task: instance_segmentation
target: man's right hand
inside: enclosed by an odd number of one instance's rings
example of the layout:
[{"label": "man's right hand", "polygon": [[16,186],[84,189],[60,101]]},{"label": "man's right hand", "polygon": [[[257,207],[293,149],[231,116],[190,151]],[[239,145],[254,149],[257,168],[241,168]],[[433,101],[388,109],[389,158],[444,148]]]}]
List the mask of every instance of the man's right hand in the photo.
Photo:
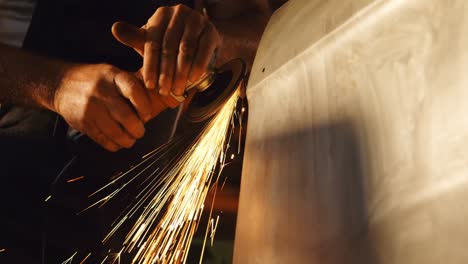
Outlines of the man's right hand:
[{"label": "man's right hand", "polygon": [[63,117],[70,126],[86,134],[96,142],[109,151],[116,151],[122,148],[129,148],[135,143],[136,139],[141,138],[145,132],[144,123],[154,116],[150,98],[142,82],[134,75],[105,64],[95,65],[73,65],[65,73],[55,92],[53,99],[53,110]]}]

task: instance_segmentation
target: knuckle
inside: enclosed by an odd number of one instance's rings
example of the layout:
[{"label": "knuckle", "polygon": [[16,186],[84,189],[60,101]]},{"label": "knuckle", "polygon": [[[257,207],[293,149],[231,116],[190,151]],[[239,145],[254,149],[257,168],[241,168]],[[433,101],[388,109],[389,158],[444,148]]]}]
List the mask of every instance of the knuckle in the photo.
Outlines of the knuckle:
[{"label": "knuckle", "polygon": [[107,146],[107,148],[106,149],[112,152],[117,152],[119,149],[117,146],[112,144],[111,146]]},{"label": "knuckle", "polygon": [[113,138],[117,141],[116,142],[124,143],[127,142],[127,138],[124,133],[123,131],[121,132],[114,132]]},{"label": "knuckle", "polygon": [[173,56],[176,54],[175,43],[175,42],[171,36],[168,36],[164,41],[162,48],[162,55],[167,56]]},{"label": "knuckle", "polygon": [[139,125],[135,125],[134,128],[133,133],[136,138],[140,138],[143,137],[143,136],[145,132],[144,128],[140,128],[140,126]]},{"label": "knuckle", "polygon": [[114,152],[118,150],[118,146],[110,141],[110,140],[105,137],[102,133],[98,133],[95,137],[97,143],[106,149]]},{"label": "knuckle", "polygon": [[90,86],[87,92],[87,101],[86,103],[91,105],[92,104],[96,104],[99,100],[98,98],[104,97],[106,93],[103,88],[103,87],[104,86],[99,83],[94,83],[94,84]]},{"label": "knuckle", "polygon": [[100,86],[98,82],[93,82],[92,84],[86,87],[84,91],[85,91],[85,96],[89,102],[94,96],[100,92]]},{"label": "knuckle", "polygon": [[183,4],[178,4],[174,6],[174,10],[176,11],[176,14],[184,13],[189,12],[192,10],[187,6]]},{"label": "knuckle", "polygon": [[101,64],[102,72],[105,74],[117,74],[119,71],[120,70],[116,67],[112,65],[108,64]]},{"label": "knuckle", "polygon": [[102,86],[106,83],[105,78],[107,71],[105,71],[103,76],[98,76],[90,79],[87,86],[88,89],[90,93],[96,92],[102,89]]},{"label": "knuckle", "polygon": [[188,56],[190,57],[194,55],[196,50],[196,41],[197,40],[188,38],[181,41],[179,49],[183,56]]},{"label": "knuckle", "polygon": [[106,140],[106,144],[105,142],[102,146],[109,151],[114,152],[118,151],[119,150],[119,146],[117,146],[117,145],[113,143],[108,140]]},{"label": "knuckle", "polygon": [[105,132],[108,134],[109,138],[113,139],[114,141],[119,142],[119,141],[122,137],[122,133],[116,129],[112,128],[114,129],[110,129],[107,131]]},{"label": "knuckle", "polygon": [[122,139],[122,143],[123,141],[122,145],[127,148],[129,148],[133,146],[135,142],[135,139],[132,139],[127,136],[126,138]]},{"label": "knuckle", "polygon": [[148,47],[151,52],[159,52],[161,50],[161,46],[160,42],[153,40],[152,40],[147,43],[148,45]]},{"label": "knuckle", "polygon": [[170,79],[168,74],[166,73],[162,73],[161,75],[160,73],[159,79],[159,83],[163,86],[167,84],[168,82],[169,84]]},{"label": "knuckle", "polygon": [[101,100],[95,96],[91,96],[85,103],[86,105],[85,107],[81,107],[80,110],[78,110],[82,117],[91,117],[96,113],[100,112],[103,110],[99,107],[102,105],[102,100]]},{"label": "knuckle", "polygon": [[131,147],[129,146],[133,145],[133,140],[122,131],[123,132],[119,132],[115,137],[116,142],[120,142],[118,143],[125,147]]},{"label": "knuckle", "polygon": [[126,82],[126,86],[124,89],[126,93],[127,93],[129,98],[135,98],[138,94],[138,92],[140,87],[136,80],[135,80],[132,78],[127,78]]},{"label": "knuckle", "polygon": [[141,103],[142,100],[139,95],[138,90],[135,85],[135,88],[129,87],[129,91],[127,93],[126,97],[128,97],[128,98],[132,104],[132,105],[136,105],[135,106]]},{"label": "knuckle", "polygon": [[173,57],[177,54],[176,53],[175,49],[171,48],[163,48],[162,53],[161,51],[162,56],[167,57],[165,58],[169,57]]},{"label": "knuckle", "polygon": [[176,51],[175,53],[174,49],[163,49],[161,55],[162,53],[162,56],[166,58],[169,57],[174,57],[176,55]]},{"label": "knuckle", "polygon": [[98,133],[95,137],[97,142],[100,144],[104,146],[108,146],[111,145],[111,142],[107,139],[105,137],[102,133]]},{"label": "knuckle", "polygon": [[136,123],[137,123],[137,119],[136,118],[133,114],[134,113],[124,112],[122,115],[122,121],[127,128],[135,127]]},{"label": "knuckle", "polygon": [[162,7],[157,8],[154,15],[148,20],[150,21],[155,20],[157,16],[165,15],[169,11],[169,7],[165,6],[160,6]]},{"label": "knuckle", "polygon": [[191,53],[182,53],[178,56],[180,56],[180,62],[182,64],[178,67],[177,68],[177,72],[184,71],[187,69],[189,69],[191,66],[195,56]]}]

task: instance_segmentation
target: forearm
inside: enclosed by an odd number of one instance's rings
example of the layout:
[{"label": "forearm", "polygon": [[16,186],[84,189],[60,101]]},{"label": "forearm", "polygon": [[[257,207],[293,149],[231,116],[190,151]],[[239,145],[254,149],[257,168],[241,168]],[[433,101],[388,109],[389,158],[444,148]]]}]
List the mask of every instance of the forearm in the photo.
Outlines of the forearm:
[{"label": "forearm", "polygon": [[47,108],[45,109],[54,110],[53,101],[55,91],[59,84],[66,66],[66,63],[56,60],[32,54],[19,49],[6,46],[0,44],[0,103],[5,103],[23,105],[34,107]]},{"label": "forearm", "polygon": [[219,51],[218,63],[222,64],[234,58],[242,58],[246,63],[249,70],[252,65],[261,36],[268,20],[268,16],[252,16],[246,15],[233,18],[236,21],[215,21],[214,23],[219,31],[222,38],[222,45]]},{"label": "forearm", "polygon": [[240,12],[236,12],[230,16],[223,16],[209,15],[212,14],[224,14],[228,11],[224,10],[217,10],[217,8],[208,9],[208,15],[210,19],[216,27],[220,34],[222,39],[222,44],[219,51],[218,64],[222,64],[234,58],[241,58],[246,62],[249,70],[253,62],[258,45],[265,27],[272,13],[270,8],[264,7],[266,8],[251,8]]}]

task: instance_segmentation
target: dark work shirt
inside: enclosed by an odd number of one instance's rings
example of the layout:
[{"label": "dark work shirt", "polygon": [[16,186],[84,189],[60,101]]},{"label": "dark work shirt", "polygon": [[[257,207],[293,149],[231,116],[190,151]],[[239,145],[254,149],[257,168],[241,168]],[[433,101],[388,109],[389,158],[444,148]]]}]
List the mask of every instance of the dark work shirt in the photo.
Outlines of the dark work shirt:
[{"label": "dark work shirt", "polygon": [[24,44],[25,48],[76,62],[97,63],[107,62],[128,70],[136,70],[141,64],[141,59],[135,52],[119,43],[113,37],[110,30],[113,23],[117,21],[125,21],[138,26],[144,25],[159,6],[172,5],[180,3],[193,7],[193,1],[142,0],[39,0],[29,32]]},{"label": "dark work shirt", "polygon": [[[3,106],[0,110],[0,181],[0,199],[4,201],[11,200],[3,205],[0,223],[0,245],[13,249],[24,249],[23,253],[13,254],[14,250],[8,250],[13,255],[3,254],[0,258],[0,263],[42,263],[36,260],[43,258],[39,255],[44,244],[42,231],[44,198],[49,192],[50,184],[58,173],[71,158],[78,153],[79,157],[68,174],[78,173],[91,178],[106,176],[118,169],[116,165],[127,166],[131,163],[133,158],[160,144],[170,128],[171,115],[169,111],[147,124],[145,137],[137,142],[134,148],[116,153],[108,153],[95,145],[91,150],[71,150],[65,138],[67,126],[56,114],[48,111],[15,106]],[[116,41],[111,34],[111,25],[116,21],[125,21],[138,26],[143,25],[159,6],[181,3],[193,7],[193,1],[123,0],[38,0],[29,29],[24,42],[23,48],[46,56],[59,58],[67,61],[85,63],[109,63],[125,70],[133,71],[141,67],[142,60],[136,52]],[[48,225],[54,225],[55,235],[69,232],[67,225],[71,225],[75,211],[57,203],[56,207],[62,217],[55,225],[52,219],[47,220]],[[77,225],[70,229],[80,233],[92,232]],[[31,253],[31,261],[20,261],[17,257],[27,257]],[[57,239],[55,246],[60,249],[61,240]],[[47,240],[51,241],[54,234],[49,234]],[[59,263],[50,260],[44,263]],[[50,241],[48,248],[54,248]],[[65,218],[68,212],[71,219]],[[57,256],[50,252],[49,257]],[[85,196],[79,199],[87,200]],[[92,221],[90,227],[96,224]]]}]

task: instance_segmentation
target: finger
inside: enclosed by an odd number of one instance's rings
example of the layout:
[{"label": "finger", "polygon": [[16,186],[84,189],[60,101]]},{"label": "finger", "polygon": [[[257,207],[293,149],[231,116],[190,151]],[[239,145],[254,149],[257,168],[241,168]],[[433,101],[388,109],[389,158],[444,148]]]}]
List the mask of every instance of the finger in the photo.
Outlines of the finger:
[{"label": "finger", "polygon": [[167,106],[162,99],[163,98],[157,91],[153,90],[147,90],[149,96],[151,101],[152,109],[152,115],[153,117],[156,116],[167,108]]},{"label": "finger", "polygon": [[158,85],[159,70],[160,62],[160,56],[162,45],[162,41],[164,36],[165,30],[169,22],[170,16],[170,8],[162,7],[158,8],[155,14],[148,22],[146,26],[146,40],[144,46],[144,51],[143,74],[145,84],[148,89],[156,89]]},{"label": "finger", "polygon": [[[114,76],[114,82],[121,95],[129,100],[138,113],[141,120],[148,121],[152,116],[152,110],[151,103],[146,90],[139,79],[134,75],[131,74],[124,71],[122,71]],[[134,132],[133,130],[128,132]]]},{"label": "finger", "polygon": [[97,119],[96,125],[101,132],[107,137],[115,143],[122,147],[129,148],[135,143],[135,138],[131,137],[113,117],[109,110],[105,109],[105,108],[98,112],[101,113]]},{"label": "finger", "polygon": [[160,94],[167,96],[172,91],[173,81],[175,76],[175,72],[177,63],[177,57],[179,49],[180,41],[182,37],[184,30],[185,25],[185,21],[187,17],[192,11],[188,7],[181,5],[177,5],[174,9],[170,23],[169,23],[165,33],[162,46],[161,59],[161,69],[159,79],[159,89]]},{"label": "finger", "polygon": [[219,37],[215,28],[211,23],[207,23],[207,25],[202,33],[200,37],[199,43],[195,58],[189,76],[189,80],[193,82],[197,81],[208,69],[208,66],[213,55],[220,41]]},{"label": "finger", "polygon": [[107,137],[98,129],[96,125],[92,124],[94,125],[89,125],[86,130],[86,134],[94,141],[105,149],[109,151],[114,152],[118,151],[121,147],[115,143]]},{"label": "finger", "polygon": [[126,131],[128,135],[130,135],[132,139],[136,139],[140,138],[144,135],[145,131],[144,124],[139,118],[132,108],[127,103],[123,98],[122,100],[118,102],[114,100],[113,104],[108,105],[108,110],[114,120],[118,122],[122,128]]},{"label": "finger", "polygon": [[162,101],[163,101],[166,106],[171,108],[175,108],[181,104],[181,102],[177,100],[177,99],[172,96],[161,96]]},{"label": "finger", "polygon": [[186,27],[180,42],[179,48],[179,52],[177,58],[176,76],[174,77],[173,92],[176,95],[182,95],[185,91],[185,87],[187,86],[187,82],[192,65],[194,61],[195,56],[198,46],[198,41],[203,30],[206,19],[196,12],[192,12],[187,19]]},{"label": "finger", "polygon": [[136,27],[132,25],[125,22],[117,22],[113,24],[111,31],[114,37],[121,43],[127,46],[132,48],[137,51],[142,57],[144,53],[144,49],[145,37],[146,33],[145,29]]}]

